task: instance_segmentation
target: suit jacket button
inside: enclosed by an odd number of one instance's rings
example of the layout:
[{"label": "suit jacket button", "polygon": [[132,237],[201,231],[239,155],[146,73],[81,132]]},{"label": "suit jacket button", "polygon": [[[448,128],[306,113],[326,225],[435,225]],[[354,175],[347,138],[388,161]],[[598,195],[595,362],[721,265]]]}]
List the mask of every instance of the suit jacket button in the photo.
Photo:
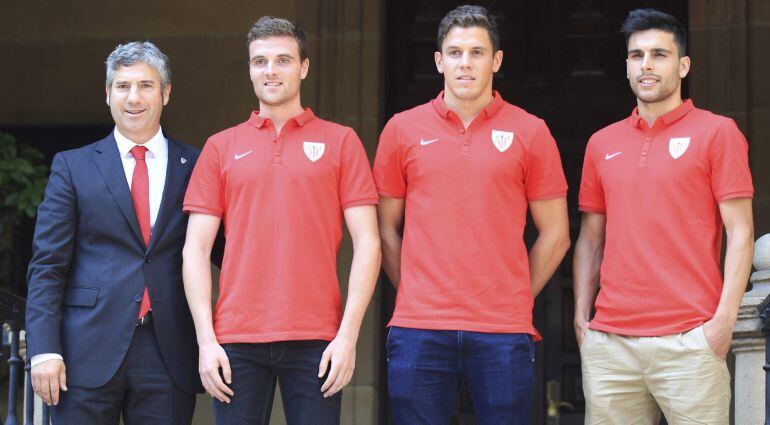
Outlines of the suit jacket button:
[{"label": "suit jacket button", "polygon": [[145,263],[149,263],[148,264],[152,262],[152,259],[150,255],[145,256],[145,260],[144,258]]},{"label": "suit jacket button", "polygon": [[135,302],[136,302],[138,303],[142,301],[142,295],[137,294],[134,298]]}]

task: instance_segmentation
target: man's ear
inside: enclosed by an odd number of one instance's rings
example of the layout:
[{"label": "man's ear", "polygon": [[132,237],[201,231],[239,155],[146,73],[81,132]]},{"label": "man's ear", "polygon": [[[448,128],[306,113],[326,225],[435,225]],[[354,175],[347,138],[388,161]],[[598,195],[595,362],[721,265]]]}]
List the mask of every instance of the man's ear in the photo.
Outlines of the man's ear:
[{"label": "man's ear", "polygon": [[682,79],[686,77],[689,73],[690,68],[691,64],[691,60],[689,56],[685,56],[679,59],[679,75]]},{"label": "man's ear", "polygon": [[442,54],[438,51],[434,52],[434,59],[437,70],[440,74],[443,74]]},{"label": "man's ear", "polygon": [[496,73],[498,72],[501,66],[503,58],[503,52],[502,50],[498,50],[494,53],[493,66],[493,72]]},{"label": "man's ear", "polygon": [[166,84],[162,91],[163,102],[163,106],[166,106],[169,100],[170,96],[171,88],[171,84]]},{"label": "man's ear", "polygon": [[308,73],[310,63],[309,58],[306,58],[302,61],[301,66],[301,79],[305,79]]}]

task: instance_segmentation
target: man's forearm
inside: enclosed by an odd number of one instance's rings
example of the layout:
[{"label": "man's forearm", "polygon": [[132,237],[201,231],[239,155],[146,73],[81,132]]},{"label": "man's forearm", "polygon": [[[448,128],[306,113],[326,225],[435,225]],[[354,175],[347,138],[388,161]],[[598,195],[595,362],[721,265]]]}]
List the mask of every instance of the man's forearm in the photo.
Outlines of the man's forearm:
[{"label": "man's forearm", "polygon": [[539,233],[538,237],[529,254],[529,264],[530,270],[531,290],[533,297],[537,296],[546,284],[557,268],[563,259],[569,247],[569,236],[560,231],[553,231],[547,230]]},{"label": "man's forearm", "polygon": [[600,268],[603,257],[603,244],[579,238],[575,245],[573,265],[573,287],[575,303],[575,320],[585,322],[590,321],[590,314],[599,286],[599,278]]},{"label": "man's forearm", "polygon": [[362,321],[373,294],[381,263],[380,244],[379,239],[376,237],[362,238],[354,243],[354,252],[351,266],[346,305],[338,334],[346,336],[356,342]]},{"label": "man's forearm", "polygon": [[210,253],[202,249],[185,246],[183,254],[183,276],[185,293],[194,323],[198,342],[200,344],[216,341],[213,326],[211,303],[212,295],[212,284],[210,264]]},{"label": "man's forearm", "polygon": [[728,233],[724,269],[724,279],[722,291],[718,307],[715,313],[715,317],[726,320],[730,327],[735,323],[739,307],[747,285],[751,269],[754,248],[753,241],[753,231],[749,229],[736,229]]},{"label": "man's forearm", "polygon": [[398,231],[392,229],[385,231],[381,229],[382,263],[383,268],[388,278],[394,287],[398,288],[400,281],[400,265],[402,242],[402,237]]}]

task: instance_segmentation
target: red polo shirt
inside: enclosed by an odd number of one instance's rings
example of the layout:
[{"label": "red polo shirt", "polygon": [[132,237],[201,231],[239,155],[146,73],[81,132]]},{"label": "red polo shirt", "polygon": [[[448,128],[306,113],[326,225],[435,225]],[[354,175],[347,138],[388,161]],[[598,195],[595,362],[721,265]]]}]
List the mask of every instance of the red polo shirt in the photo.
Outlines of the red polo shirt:
[{"label": "red polo shirt", "polygon": [[688,101],[661,117],[650,128],[635,109],[630,117],[604,128],[592,136],[586,150],[579,200],[580,210],[587,212],[606,214],[606,239],[601,271],[601,287],[596,302],[596,314],[589,326],[593,329],[624,335],[655,336],[685,332],[712,318],[718,304],[722,287],[722,279],[719,265],[722,231],[722,222],[717,203],[728,199],[754,196],[749,166],[746,141],[732,120],[694,107],[692,101]]},{"label": "red polo shirt", "polygon": [[219,343],[262,342],[311,339],[332,340],[337,332],[341,316],[340,294],[336,272],[336,256],[341,241],[343,209],[359,205],[376,204],[378,200],[367,158],[361,142],[352,129],[317,118],[309,108],[303,113],[288,121],[278,137],[272,122],[253,113],[247,122],[213,135],[205,145],[192,175],[184,202],[184,211],[209,214],[222,217],[225,225],[226,245],[219,285],[219,296],[214,317],[214,328]]},{"label": "red polo shirt", "polygon": [[442,93],[433,101],[396,115],[388,122],[382,133],[374,166],[375,181],[382,197],[405,198],[405,217],[401,261],[401,278],[391,325],[412,328],[536,334],[532,321],[533,299],[531,295],[528,259],[523,237],[528,201],[565,197],[567,188],[556,144],[543,121],[506,102],[495,91],[493,103],[484,108],[466,130],[457,115],[446,107]]}]

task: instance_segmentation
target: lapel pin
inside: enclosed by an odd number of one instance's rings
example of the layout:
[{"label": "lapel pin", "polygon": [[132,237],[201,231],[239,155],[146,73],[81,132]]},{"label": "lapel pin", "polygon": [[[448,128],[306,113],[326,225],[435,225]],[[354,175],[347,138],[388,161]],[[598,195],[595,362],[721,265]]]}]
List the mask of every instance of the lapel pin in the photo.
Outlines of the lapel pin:
[{"label": "lapel pin", "polygon": [[183,157],[182,156],[180,160],[181,164],[185,164],[187,161],[187,159]]}]

